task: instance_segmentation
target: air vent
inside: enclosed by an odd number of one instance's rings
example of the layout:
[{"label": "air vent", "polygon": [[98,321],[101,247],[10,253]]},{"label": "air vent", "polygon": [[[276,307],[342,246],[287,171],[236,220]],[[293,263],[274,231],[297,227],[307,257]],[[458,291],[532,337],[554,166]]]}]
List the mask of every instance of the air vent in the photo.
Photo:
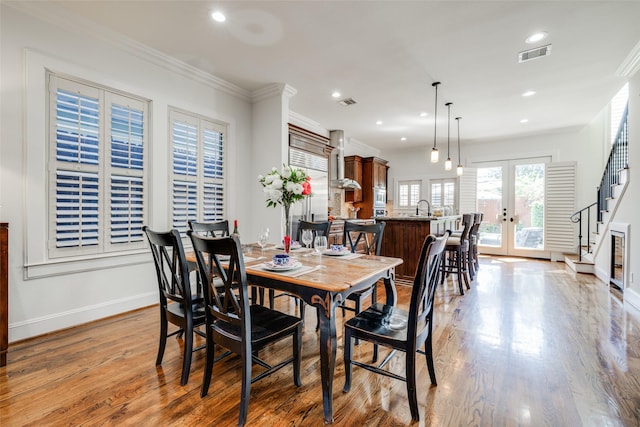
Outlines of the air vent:
[{"label": "air vent", "polygon": [[551,44],[544,46],[529,50],[525,51],[519,53],[519,63],[520,63],[547,56],[550,55],[552,46]]},{"label": "air vent", "polygon": [[339,101],[338,102],[340,105],[347,106],[353,105],[357,103],[357,101],[352,98],[346,98]]}]

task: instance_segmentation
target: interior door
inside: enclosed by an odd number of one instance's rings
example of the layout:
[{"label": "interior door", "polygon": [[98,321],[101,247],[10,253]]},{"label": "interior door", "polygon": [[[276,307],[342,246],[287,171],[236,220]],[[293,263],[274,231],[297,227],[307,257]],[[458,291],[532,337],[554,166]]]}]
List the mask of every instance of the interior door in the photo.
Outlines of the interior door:
[{"label": "interior door", "polygon": [[545,198],[545,165],[550,159],[541,156],[541,158],[510,160],[477,164],[477,207],[480,212],[484,212],[483,222],[480,228],[480,252],[488,254],[548,258],[549,253],[545,248],[544,234],[545,224],[544,210]]}]

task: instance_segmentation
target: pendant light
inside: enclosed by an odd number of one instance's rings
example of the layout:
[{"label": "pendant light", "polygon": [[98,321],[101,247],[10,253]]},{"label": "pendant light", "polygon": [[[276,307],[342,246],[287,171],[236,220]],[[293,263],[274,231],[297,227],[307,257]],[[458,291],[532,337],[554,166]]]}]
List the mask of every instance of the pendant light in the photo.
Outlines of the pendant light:
[{"label": "pendant light", "polygon": [[457,140],[458,146],[458,163],[456,171],[457,175],[459,176],[463,175],[463,167],[461,162],[460,151],[460,123],[461,117],[456,117],[455,119],[457,122],[457,127],[458,131],[457,136],[458,142]]},{"label": "pendant light", "polygon": [[439,153],[436,145],[437,127],[437,98],[438,86],[442,83],[438,82],[431,83],[435,90],[435,96],[434,119],[434,144],[431,153],[431,163],[437,163],[439,158]]},{"label": "pendant light", "polygon": [[450,109],[452,104],[453,103],[449,102],[444,105],[448,107],[448,118],[447,123],[448,127],[447,138],[447,159],[445,162],[445,170],[449,172],[452,168],[452,161],[450,155]]}]

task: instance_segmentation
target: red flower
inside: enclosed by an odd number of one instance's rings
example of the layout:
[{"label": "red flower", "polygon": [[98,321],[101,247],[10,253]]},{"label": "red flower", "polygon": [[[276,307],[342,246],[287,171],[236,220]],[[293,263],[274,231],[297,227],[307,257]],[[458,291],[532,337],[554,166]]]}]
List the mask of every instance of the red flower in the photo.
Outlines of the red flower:
[{"label": "red flower", "polygon": [[309,180],[310,182],[310,177],[307,177],[307,180],[301,184],[303,189],[302,191],[302,195],[306,196],[311,194],[311,186]]}]

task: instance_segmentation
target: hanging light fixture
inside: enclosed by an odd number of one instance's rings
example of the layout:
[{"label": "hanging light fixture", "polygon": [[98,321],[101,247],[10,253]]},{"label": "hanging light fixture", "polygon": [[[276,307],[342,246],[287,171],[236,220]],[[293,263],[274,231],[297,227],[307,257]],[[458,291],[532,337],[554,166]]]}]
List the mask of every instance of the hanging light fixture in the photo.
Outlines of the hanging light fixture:
[{"label": "hanging light fixture", "polygon": [[439,158],[439,153],[436,145],[437,127],[437,98],[438,86],[442,83],[438,82],[434,82],[432,85],[435,89],[435,96],[434,119],[434,144],[431,153],[431,163],[437,163]]},{"label": "hanging light fixture", "polygon": [[450,109],[452,104],[453,103],[449,102],[444,105],[448,107],[448,118],[447,123],[448,127],[447,140],[447,159],[445,162],[445,170],[449,172],[452,168],[452,161],[450,155]]},{"label": "hanging light fixture", "polygon": [[459,176],[463,175],[463,167],[461,162],[460,151],[460,123],[461,117],[456,117],[455,119],[457,122],[457,127],[458,131],[457,133],[458,153],[458,163],[456,171],[457,175]]}]

